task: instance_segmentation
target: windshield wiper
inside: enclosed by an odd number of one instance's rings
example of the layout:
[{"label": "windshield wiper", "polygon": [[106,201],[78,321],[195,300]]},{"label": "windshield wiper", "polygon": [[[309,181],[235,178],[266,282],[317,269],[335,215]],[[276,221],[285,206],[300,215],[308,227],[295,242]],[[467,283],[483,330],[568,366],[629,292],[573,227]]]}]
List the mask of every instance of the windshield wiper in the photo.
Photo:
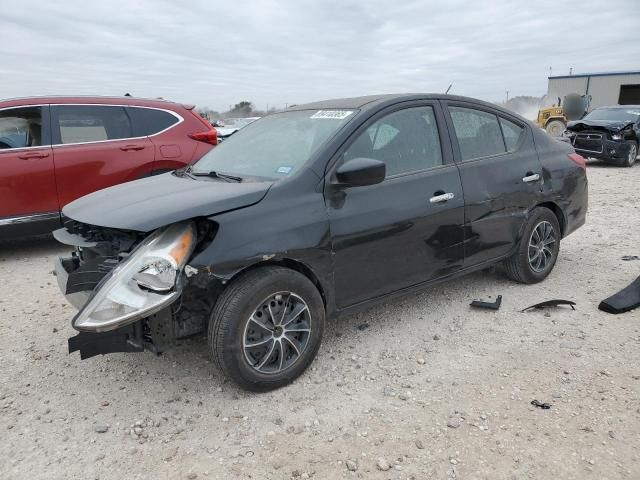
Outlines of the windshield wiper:
[{"label": "windshield wiper", "polygon": [[193,176],[204,176],[214,178],[218,178],[228,182],[233,182],[238,183],[243,181],[242,177],[230,175],[214,171],[204,172],[197,172],[189,171],[188,173]]}]

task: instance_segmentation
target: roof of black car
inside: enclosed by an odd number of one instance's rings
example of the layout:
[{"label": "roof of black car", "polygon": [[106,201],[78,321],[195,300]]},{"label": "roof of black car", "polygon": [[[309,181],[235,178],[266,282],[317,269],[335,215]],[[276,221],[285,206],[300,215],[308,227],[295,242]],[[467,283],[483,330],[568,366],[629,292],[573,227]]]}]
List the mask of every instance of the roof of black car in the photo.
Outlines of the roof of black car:
[{"label": "roof of black car", "polygon": [[389,99],[399,95],[388,94],[384,95],[375,95],[356,97],[332,99],[319,101],[293,106],[288,109],[292,110],[323,109],[329,108],[340,109],[349,108],[358,109],[370,103],[378,102],[382,100]]},{"label": "roof of black car", "polygon": [[291,106],[287,110],[337,109],[362,109],[374,107],[381,103],[386,102],[394,103],[398,101],[406,101],[422,99],[439,99],[456,100],[472,102],[498,108],[495,104],[491,104],[477,99],[466,97],[433,93],[404,93],[402,94],[384,94],[355,97],[324,100],[310,103]]}]

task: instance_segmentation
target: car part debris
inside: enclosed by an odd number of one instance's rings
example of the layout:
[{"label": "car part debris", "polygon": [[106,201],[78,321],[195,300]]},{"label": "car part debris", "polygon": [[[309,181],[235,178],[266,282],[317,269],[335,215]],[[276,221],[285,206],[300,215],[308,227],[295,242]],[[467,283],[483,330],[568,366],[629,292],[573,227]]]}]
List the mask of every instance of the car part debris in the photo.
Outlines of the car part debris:
[{"label": "car part debris", "polygon": [[536,407],[543,409],[550,409],[552,405],[548,403],[542,403],[535,399],[530,402],[530,403]]},{"label": "car part debris", "polygon": [[357,326],[356,328],[361,331],[366,330],[369,326],[369,324],[365,322]]},{"label": "car part debris", "polygon": [[478,300],[473,300],[470,305],[470,306],[474,307],[494,310],[498,310],[500,308],[502,299],[502,295],[498,295],[495,301],[496,302],[489,302]]},{"label": "car part debris", "polygon": [[617,293],[607,298],[600,303],[598,307],[601,310],[613,314],[618,314],[626,312],[638,307],[640,307],[640,277],[639,277],[629,285]]},{"label": "car part debris", "polygon": [[640,260],[640,256],[636,255],[626,255],[620,258],[624,261],[627,261]]},{"label": "car part debris", "polygon": [[520,311],[523,313],[532,309],[540,309],[550,307],[557,307],[561,305],[569,305],[574,311],[576,303],[572,301],[559,299],[554,299],[529,306]]}]

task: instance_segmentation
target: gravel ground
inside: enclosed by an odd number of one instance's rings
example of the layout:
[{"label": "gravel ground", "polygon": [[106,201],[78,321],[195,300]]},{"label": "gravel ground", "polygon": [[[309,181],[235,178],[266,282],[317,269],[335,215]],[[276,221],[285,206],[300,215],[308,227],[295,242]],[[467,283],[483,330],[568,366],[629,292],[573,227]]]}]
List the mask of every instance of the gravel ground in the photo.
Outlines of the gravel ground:
[{"label": "gravel ground", "polygon": [[[564,241],[556,268],[544,283],[532,286],[514,284],[494,271],[480,272],[330,323],[321,350],[311,369],[291,386],[267,394],[249,394],[224,381],[212,367],[204,338],[185,341],[174,351],[159,357],[149,354],[113,354],[84,361],[66,351],[66,339],[74,333],[68,322],[73,310],[64,302],[51,273],[53,257],[66,251],[49,238],[0,243],[0,372],[0,479],[106,479],[241,478],[274,479],[304,478],[441,479],[640,479],[640,316],[637,311],[615,316],[596,310],[600,300],[624,287],[640,274],[640,261],[622,261],[624,255],[640,255],[640,211],[637,207],[640,166],[628,170],[590,163],[590,209],[587,224]],[[556,297],[577,301],[577,311],[564,308],[518,313],[524,306]],[[471,310],[467,305],[473,298],[490,298],[503,294],[502,308],[498,312]],[[537,409],[529,403],[534,399],[553,404],[550,410]]]}]

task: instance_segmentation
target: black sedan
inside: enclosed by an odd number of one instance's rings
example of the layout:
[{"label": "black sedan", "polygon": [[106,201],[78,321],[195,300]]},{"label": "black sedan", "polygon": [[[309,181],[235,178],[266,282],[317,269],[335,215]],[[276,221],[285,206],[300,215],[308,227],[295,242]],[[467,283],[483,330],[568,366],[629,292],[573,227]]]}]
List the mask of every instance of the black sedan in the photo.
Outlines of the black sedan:
[{"label": "black sedan", "polygon": [[635,164],[638,153],[638,146],[640,139],[640,106],[626,105],[596,108],[580,120],[569,122],[563,136],[571,142],[577,152],[586,157],[592,157],[617,166],[630,167]]},{"label": "black sedan", "polygon": [[75,247],[70,257],[58,259],[55,272],[64,295],[80,310],[71,322],[79,334],[69,339],[70,351],[80,350],[81,358],[118,351],[166,351],[180,338],[206,332],[213,358],[224,374],[245,388],[260,391],[276,388],[294,380],[311,363],[320,345],[326,318],[498,263],[512,280],[529,284],[545,280],[556,263],[562,239],[584,224],[587,208],[587,182],[584,159],[567,143],[558,142],[526,120],[494,105],[463,97],[413,94],[341,99],[302,105],[268,116],[244,128],[188,168],[102,190],[65,206],[66,227],[54,233],[59,241]]}]

